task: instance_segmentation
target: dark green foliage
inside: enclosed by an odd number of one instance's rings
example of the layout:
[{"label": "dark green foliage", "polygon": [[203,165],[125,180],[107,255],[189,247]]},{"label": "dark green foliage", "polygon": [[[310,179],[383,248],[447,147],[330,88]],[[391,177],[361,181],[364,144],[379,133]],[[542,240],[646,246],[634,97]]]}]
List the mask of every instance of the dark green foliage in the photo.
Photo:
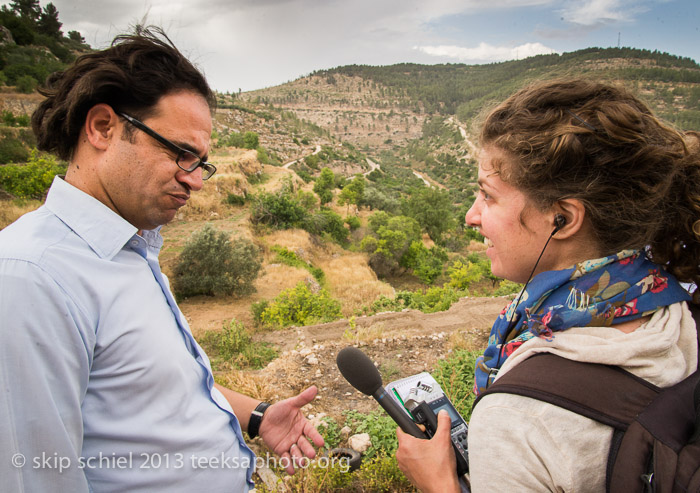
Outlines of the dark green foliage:
[{"label": "dark green foliage", "polygon": [[269,343],[253,341],[252,337],[241,323],[233,319],[228,325],[224,325],[221,331],[207,330],[198,340],[210,359],[214,371],[224,370],[229,365],[236,369],[259,369],[264,367],[277,356],[277,351]]},{"label": "dark green foliage", "polygon": [[261,268],[262,260],[258,248],[247,239],[237,239],[231,243],[227,234],[216,230],[208,222],[202,229],[192,234],[178,258],[174,271],[173,290],[178,298],[200,295],[244,295],[255,291],[253,284]]},{"label": "dark green foliage", "polygon": [[431,238],[435,242],[440,243],[444,234],[449,230],[454,228],[455,223],[453,205],[448,192],[440,189],[429,187],[424,187],[411,193],[405,207],[407,215],[417,220],[421,227]]},{"label": "dark green foliage", "polygon": [[345,218],[345,222],[349,227],[351,231],[353,231],[359,228],[361,225],[360,219],[356,216],[348,216]]},{"label": "dark green foliage", "polygon": [[257,133],[250,131],[248,131],[243,134],[243,147],[250,149],[257,149],[259,145],[259,138]]},{"label": "dark green foliage", "polygon": [[[0,163],[17,163],[26,162],[30,156],[30,152],[23,144],[20,140],[8,135],[4,135],[0,140]],[[12,180],[11,175],[16,175],[17,179],[21,179],[22,173],[18,171],[7,171],[4,173],[0,170],[0,177],[4,176],[5,178],[0,178],[3,181],[7,184],[8,180]],[[27,170],[25,171],[28,173],[31,171]]]},{"label": "dark green foliage", "polygon": [[262,192],[253,196],[251,202],[250,219],[253,224],[258,224],[267,225],[279,229],[287,229],[299,227],[303,227],[309,215],[308,211],[297,199],[288,186],[285,186],[279,191],[275,193]]},{"label": "dark green foliage", "polygon": [[26,114],[15,116],[12,112],[8,111],[3,111],[1,118],[4,125],[12,127],[28,127],[30,124],[30,117]]},{"label": "dark green foliage", "polygon": [[[41,154],[34,151],[26,165],[20,165],[8,164],[0,167],[0,185],[4,190],[18,198],[25,198],[42,199],[57,174],[65,174],[66,166],[58,162],[54,156]],[[8,142],[18,142],[4,139],[0,142],[0,158],[6,150],[3,143]]]},{"label": "dark green foliage", "polygon": [[335,175],[328,167],[324,167],[321,172],[319,177],[314,184],[313,191],[318,194],[322,206],[332,201],[333,195],[332,191],[335,187]]},{"label": "dark green foliage", "polygon": [[342,245],[347,244],[348,230],[344,225],[344,222],[341,216],[330,210],[324,209],[309,216],[303,228],[312,234],[321,235],[327,234],[336,242]]},{"label": "dark green foliage", "polygon": [[246,200],[247,199],[243,196],[237,195],[233,193],[228,193],[226,200],[226,203],[230,205],[244,205]]},{"label": "dark green foliage", "polygon": [[21,93],[27,94],[32,93],[35,89],[37,85],[37,81],[32,77],[28,75],[24,75],[19,77],[16,82],[16,86],[17,90]]}]

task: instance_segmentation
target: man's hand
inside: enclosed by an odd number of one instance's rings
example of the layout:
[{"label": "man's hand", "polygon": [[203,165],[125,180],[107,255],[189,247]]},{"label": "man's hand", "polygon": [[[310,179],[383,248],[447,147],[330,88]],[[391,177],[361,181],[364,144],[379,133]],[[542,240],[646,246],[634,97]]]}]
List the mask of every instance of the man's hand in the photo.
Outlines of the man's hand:
[{"label": "man's hand", "polygon": [[312,460],[317,454],[307,439],[311,439],[316,446],[323,446],[324,440],[315,428],[303,415],[301,408],[313,400],[317,393],[317,388],[313,385],[298,395],[276,403],[270,406],[265,413],[261,424],[259,433],[265,444],[277,454],[289,461],[286,469],[289,474],[294,474],[293,458],[298,460],[305,456]]},{"label": "man's hand", "polygon": [[456,472],[456,460],[450,437],[451,421],[448,413],[443,410],[438,413],[438,427],[434,436],[429,440],[415,438],[397,428],[397,435],[399,447],[396,454],[399,467],[411,482],[420,490],[425,493],[430,492],[459,492],[460,488]]}]

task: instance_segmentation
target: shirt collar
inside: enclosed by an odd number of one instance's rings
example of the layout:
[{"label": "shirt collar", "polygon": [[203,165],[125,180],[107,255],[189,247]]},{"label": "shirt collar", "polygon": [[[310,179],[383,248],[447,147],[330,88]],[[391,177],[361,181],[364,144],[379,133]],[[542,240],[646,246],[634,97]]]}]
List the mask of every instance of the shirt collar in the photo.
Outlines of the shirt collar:
[{"label": "shirt collar", "polygon": [[137,229],[100,201],[56,176],[49,191],[46,201],[45,206],[90,246],[98,256],[111,260],[136,233]]}]

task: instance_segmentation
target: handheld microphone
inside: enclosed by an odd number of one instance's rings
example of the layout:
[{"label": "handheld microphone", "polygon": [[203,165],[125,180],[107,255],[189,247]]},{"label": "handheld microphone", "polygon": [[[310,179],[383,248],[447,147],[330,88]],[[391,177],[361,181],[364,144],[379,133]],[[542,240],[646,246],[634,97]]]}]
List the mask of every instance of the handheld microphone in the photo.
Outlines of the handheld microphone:
[{"label": "handheld microphone", "polygon": [[343,349],[337,355],[336,362],[341,374],[354,388],[367,395],[371,395],[404,432],[418,438],[428,438],[399,405],[395,403],[383,387],[381,376],[369,357],[357,348],[351,346]]}]

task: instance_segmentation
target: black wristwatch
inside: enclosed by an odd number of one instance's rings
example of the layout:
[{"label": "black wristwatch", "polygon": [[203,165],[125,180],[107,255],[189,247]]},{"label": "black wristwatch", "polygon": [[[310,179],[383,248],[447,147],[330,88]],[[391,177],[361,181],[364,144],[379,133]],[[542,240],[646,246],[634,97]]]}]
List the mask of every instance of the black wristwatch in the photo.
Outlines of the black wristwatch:
[{"label": "black wristwatch", "polygon": [[266,402],[262,402],[257,405],[255,409],[251,414],[248,425],[248,429],[247,432],[250,439],[256,438],[258,436],[259,430],[264,414],[271,405]]}]

